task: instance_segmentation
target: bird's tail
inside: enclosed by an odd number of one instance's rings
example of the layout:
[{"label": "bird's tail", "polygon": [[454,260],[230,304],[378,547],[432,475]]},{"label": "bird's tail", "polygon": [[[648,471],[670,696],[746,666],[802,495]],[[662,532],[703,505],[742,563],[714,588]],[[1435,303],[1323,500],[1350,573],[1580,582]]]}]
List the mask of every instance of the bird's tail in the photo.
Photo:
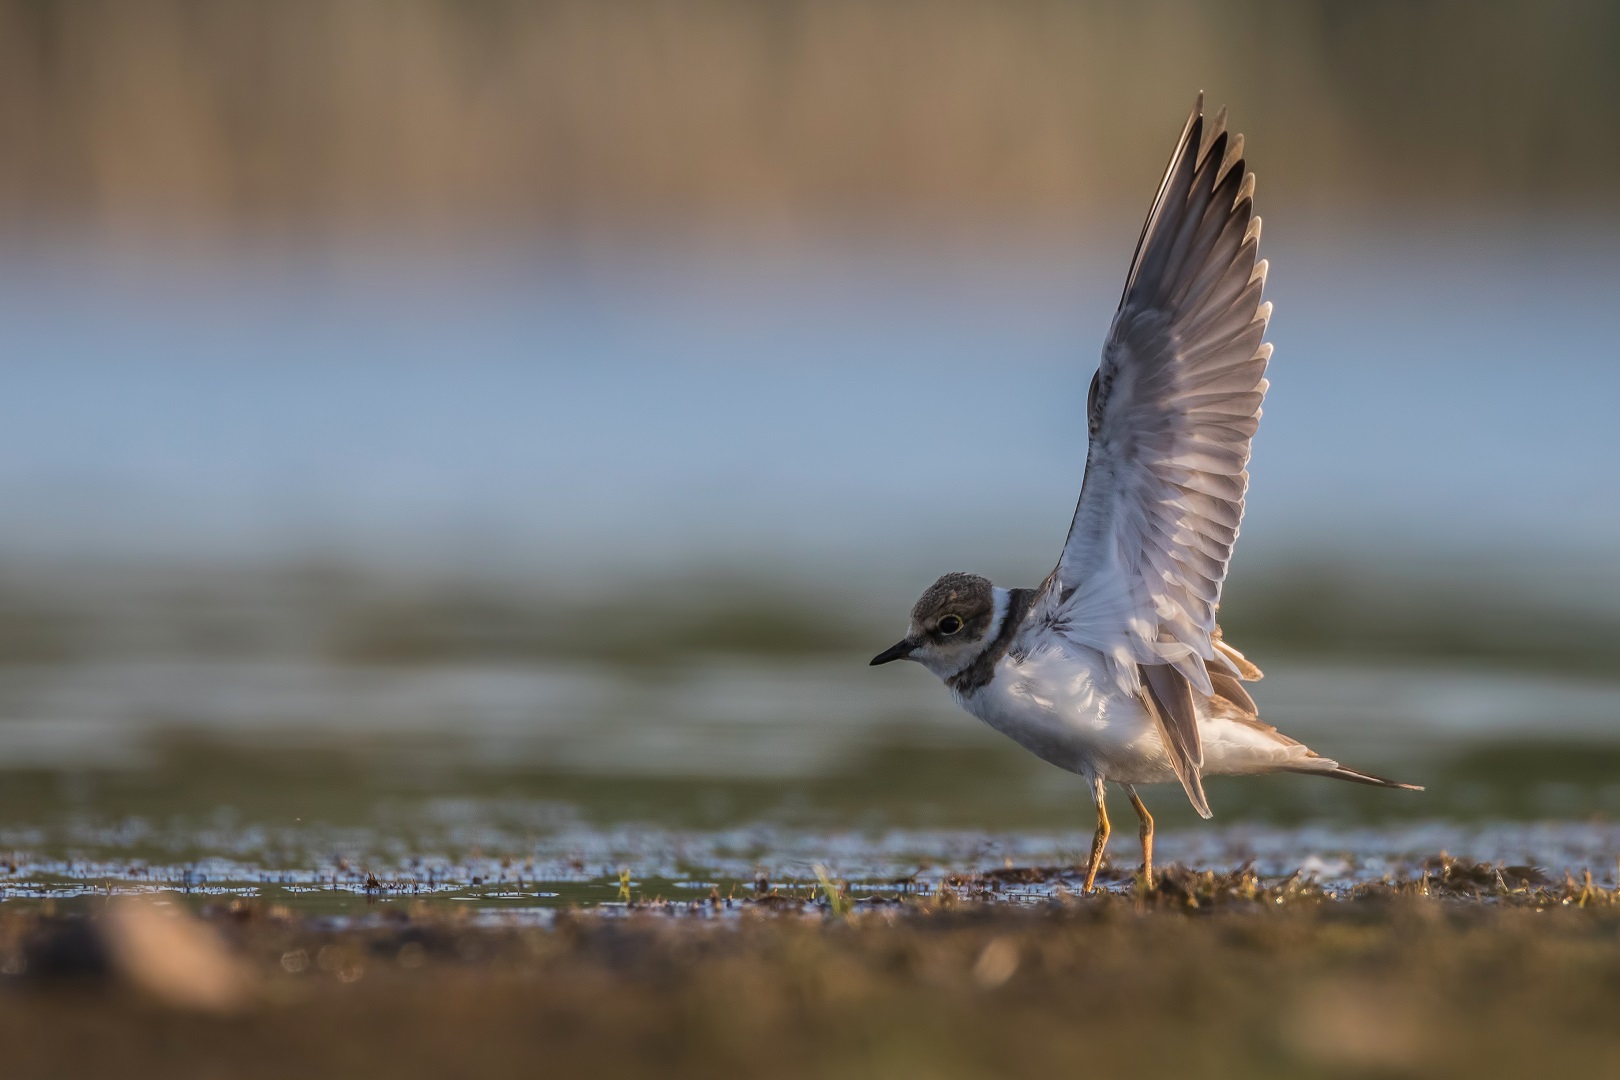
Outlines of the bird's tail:
[{"label": "bird's tail", "polygon": [[1345,766],[1327,759],[1318,759],[1319,763],[1316,767],[1302,767],[1289,769],[1289,771],[1321,776],[1378,787],[1414,791],[1422,791],[1426,789],[1422,786],[1396,781]]}]

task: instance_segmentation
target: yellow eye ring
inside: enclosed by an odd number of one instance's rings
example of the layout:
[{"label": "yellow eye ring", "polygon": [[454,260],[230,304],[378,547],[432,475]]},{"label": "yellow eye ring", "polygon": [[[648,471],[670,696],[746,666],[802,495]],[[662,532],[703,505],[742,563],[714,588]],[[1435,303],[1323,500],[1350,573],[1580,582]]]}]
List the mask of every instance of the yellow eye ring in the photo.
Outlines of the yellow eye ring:
[{"label": "yellow eye ring", "polygon": [[964,625],[963,621],[959,616],[952,614],[941,618],[936,626],[941,635],[950,636],[960,632]]}]

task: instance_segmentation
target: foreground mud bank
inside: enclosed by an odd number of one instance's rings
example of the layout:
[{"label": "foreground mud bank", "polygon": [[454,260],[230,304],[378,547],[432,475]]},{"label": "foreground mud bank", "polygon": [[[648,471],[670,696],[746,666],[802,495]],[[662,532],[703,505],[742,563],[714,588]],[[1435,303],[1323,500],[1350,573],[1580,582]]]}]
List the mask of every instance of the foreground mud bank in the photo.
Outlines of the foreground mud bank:
[{"label": "foreground mud bank", "polygon": [[979,894],[1048,873],[1037,869],[978,876],[893,903],[847,903],[830,879],[817,899],[803,903],[779,893],[708,903],[735,918],[682,918],[670,904],[638,901],[614,912],[561,911],[548,925],[496,923],[440,905],[389,905],[368,918],[309,916],[240,900],[198,908],[129,899],[0,914],[0,1038],[7,1076],[447,1076],[517,1068],[544,1074],[711,1076],[743,1071],[781,1076],[979,1077],[1189,1071],[1207,1077],[1549,1074],[1568,1068],[1606,1076],[1620,1066],[1620,898],[1576,875],[1553,882],[1530,870],[1439,860],[1416,879],[1330,891],[1297,879],[1265,882],[1248,871],[1218,874],[1170,868],[1157,886],[1020,906],[981,901]]}]

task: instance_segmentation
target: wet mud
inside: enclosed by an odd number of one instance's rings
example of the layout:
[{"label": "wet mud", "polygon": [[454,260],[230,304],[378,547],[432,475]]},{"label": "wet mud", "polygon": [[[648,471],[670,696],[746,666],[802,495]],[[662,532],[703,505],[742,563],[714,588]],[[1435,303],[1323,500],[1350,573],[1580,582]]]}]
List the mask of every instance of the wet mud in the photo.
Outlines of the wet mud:
[{"label": "wet mud", "polygon": [[[1067,867],[1005,867],[859,895],[826,874],[813,895],[762,879],[743,891],[676,902],[655,897],[556,910],[544,923],[423,900],[373,905],[361,914],[312,914],[250,898],[121,897],[0,906],[0,1042],[8,1076],[443,1076],[519,1070],[541,1075],[696,1076],[765,1071],[777,1076],[975,1077],[1104,1074],[1228,1077],[1609,1074],[1620,1066],[1620,894],[1585,875],[1432,856],[1412,875],[1332,889],[1299,874],[1267,879],[1249,866],[1223,872],[1167,865],[1152,889],[1117,872],[1095,896],[1074,894]],[[1046,888],[1037,901],[1009,903],[1008,898]]]}]

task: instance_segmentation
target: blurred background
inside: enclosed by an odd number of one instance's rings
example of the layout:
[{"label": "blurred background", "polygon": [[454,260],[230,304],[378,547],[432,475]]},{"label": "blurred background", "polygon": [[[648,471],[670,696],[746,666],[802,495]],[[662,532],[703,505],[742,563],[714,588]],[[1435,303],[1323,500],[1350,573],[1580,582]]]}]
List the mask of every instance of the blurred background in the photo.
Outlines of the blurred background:
[{"label": "blurred background", "polygon": [[[1620,814],[1620,435],[1614,305],[1620,284],[1620,8],[1604,3],[1059,3],[1042,0],[706,0],[699,2],[3,0],[0,30],[0,846],[49,845],[86,823],[358,824],[505,814],[535,830],[556,819],[714,827],[761,821],[828,827],[1091,828],[1080,784],[977,725],[922,670],[865,667],[902,629],[910,602],[942,570],[977,570],[1006,585],[1035,584],[1056,560],[1084,466],[1083,398],[1144,212],[1196,92],[1228,105],[1258,179],[1276,352],[1247,521],[1222,612],[1228,637],[1269,672],[1255,694],[1271,722],[1356,765],[1431,785],[1420,798],[1289,777],[1211,785],[1222,821],[1611,819]],[[1178,792],[1153,800],[1171,825],[1192,820]]]}]

